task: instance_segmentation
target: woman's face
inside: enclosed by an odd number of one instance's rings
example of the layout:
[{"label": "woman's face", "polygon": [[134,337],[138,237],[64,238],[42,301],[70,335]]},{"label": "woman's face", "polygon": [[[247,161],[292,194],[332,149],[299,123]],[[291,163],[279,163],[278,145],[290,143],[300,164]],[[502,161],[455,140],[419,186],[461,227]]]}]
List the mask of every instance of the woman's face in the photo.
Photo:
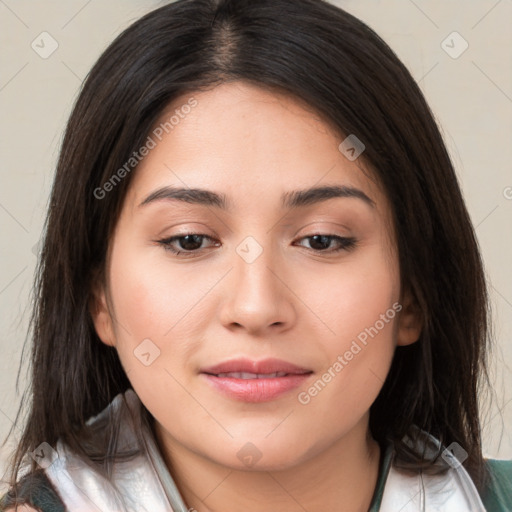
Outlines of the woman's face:
[{"label": "woman's face", "polygon": [[338,146],[344,141],[332,128],[297,101],[238,81],[177,99],[155,126],[147,154],[136,168],[109,250],[106,288],[96,288],[93,316],[100,339],[116,347],[133,388],[156,420],[155,427],[162,442],[232,468],[287,468],[308,460],[353,432],[367,433],[369,409],[383,385],[397,344],[413,343],[419,334],[400,289],[399,273],[389,203],[347,143],[343,153]]}]

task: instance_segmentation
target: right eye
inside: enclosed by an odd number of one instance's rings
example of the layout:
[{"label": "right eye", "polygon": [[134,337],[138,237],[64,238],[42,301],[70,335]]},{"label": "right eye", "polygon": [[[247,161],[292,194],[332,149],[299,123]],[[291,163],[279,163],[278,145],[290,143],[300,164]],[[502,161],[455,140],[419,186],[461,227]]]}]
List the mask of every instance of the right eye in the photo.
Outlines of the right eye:
[{"label": "right eye", "polygon": [[220,244],[208,235],[196,233],[189,233],[178,235],[156,241],[163,246],[165,250],[177,255],[180,254],[195,254],[203,252],[204,248],[201,248],[203,241],[207,239],[215,242],[212,246],[219,246]]}]

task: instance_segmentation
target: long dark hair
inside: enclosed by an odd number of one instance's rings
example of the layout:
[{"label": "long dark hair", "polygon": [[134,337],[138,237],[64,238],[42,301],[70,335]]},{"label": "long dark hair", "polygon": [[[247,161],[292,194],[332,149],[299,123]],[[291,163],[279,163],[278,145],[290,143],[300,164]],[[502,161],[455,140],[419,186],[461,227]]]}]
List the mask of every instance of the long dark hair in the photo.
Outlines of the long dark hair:
[{"label": "long dark hair", "polygon": [[23,434],[13,457],[11,484],[15,482],[25,454],[44,441],[53,446],[59,438],[77,452],[85,453],[80,432],[88,418],[102,410],[115,396],[131,386],[114,349],[100,342],[88,311],[93,279],[103,279],[107,247],[135,168],[100,198],[97,193],[145,142],[156,119],[176,96],[210,88],[228,81],[242,80],[270,90],[282,91],[304,101],[346,135],[355,134],[367,146],[361,158],[373,172],[390,201],[397,240],[402,288],[411,291],[424,322],[420,340],[407,347],[398,347],[387,379],[370,412],[370,430],[377,442],[393,441],[400,459],[417,468],[434,467],[434,460],[407,446],[402,439],[415,425],[436,437],[445,445],[456,442],[469,454],[464,464],[479,489],[485,480],[477,394],[488,381],[486,360],[489,336],[489,306],[483,267],[477,241],[450,158],[430,109],[412,76],[385,42],[363,22],[324,0],[177,0],[146,15],[120,34],[101,56],[86,79],[68,123],[61,150],[45,226],[45,235],[34,288],[34,308],[30,323],[32,340],[30,404]]}]

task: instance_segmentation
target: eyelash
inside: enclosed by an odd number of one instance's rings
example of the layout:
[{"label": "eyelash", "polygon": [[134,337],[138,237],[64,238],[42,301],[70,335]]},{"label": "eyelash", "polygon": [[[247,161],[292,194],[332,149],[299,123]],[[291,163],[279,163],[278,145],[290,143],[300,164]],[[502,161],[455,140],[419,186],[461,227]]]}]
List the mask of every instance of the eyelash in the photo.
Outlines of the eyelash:
[{"label": "eyelash", "polygon": [[[317,236],[322,237],[326,237],[337,241],[340,245],[338,248],[329,250],[328,249],[322,250],[308,249],[319,254],[325,253],[330,254],[337,253],[341,251],[349,251],[355,248],[357,244],[356,238],[352,237],[343,237],[331,234],[316,233],[311,235],[300,238],[299,241]],[[176,255],[182,254],[189,255],[193,255],[202,252],[202,249],[194,250],[178,250],[173,247],[172,243],[188,236],[202,237],[204,239],[214,240],[207,235],[198,233],[185,233],[183,234],[174,236],[156,241],[156,242],[164,247],[164,250],[168,251]]]}]

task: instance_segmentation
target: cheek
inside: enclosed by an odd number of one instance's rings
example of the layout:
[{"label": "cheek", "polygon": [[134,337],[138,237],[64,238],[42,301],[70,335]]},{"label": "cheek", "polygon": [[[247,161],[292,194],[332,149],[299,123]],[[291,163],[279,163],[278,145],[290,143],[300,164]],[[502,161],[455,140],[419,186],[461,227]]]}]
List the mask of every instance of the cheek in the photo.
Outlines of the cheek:
[{"label": "cheek", "polygon": [[314,412],[325,421],[334,420],[339,421],[350,410],[354,418],[360,417],[370,406],[378,394],[388,373],[395,349],[395,327],[401,306],[399,302],[399,286],[396,261],[382,256],[382,252],[378,246],[374,251],[368,251],[364,257],[354,259],[316,282],[317,286],[308,285],[309,303],[313,311],[318,312],[324,328],[320,344],[326,355],[324,367],[312,387],[301,390],[305,393],[298,401],[304,405],[309,404]]},{"label": "cheek", "polygon": [[138,250],[127,244],[123,250],[123,244],[119,242],[117,253],[113,252],[111,273],[112,295],[118,317],[125,320],[127,329],[133,336],[135,343],[142,336],[161,340],[171,335],[174,329],[187,324],[180,322],[204,294],[207,288],[206,284],[202,284],[193,275],[193,271],[184,268],[174,269],[166,259],[162,249],[156,248]]},{"label": "cheek", "polygon": [[[170,381],[169,372],[175,373],[184,367],[194,353],[198,350],[202,338],[201,334],[209,317],[205,310],[209,305],[205,297],[217,278],[213,276],[208,279],[199,279],[196,271],[191,266],[179,265],[170,265],[162,248],[139,248],[127,238],[118,240],[112,253],[110,276],[112,300],[115,306],[115,329],[119,356],[127,374],[134,387],[143,387],[159,385],[168,386]],[[143,364],[154,359],[148,367]]]},{"label": "cheek", "polygon": [[[328,345],[338,350],[342,349],[361,333],[377,324],[378,332],[384,338],[391,338],[396,310],[392,306],[399,298],[400,285],[397,270],[397,263],[395,259],[384,255],[380,244],[372,247],[367,247],[364,252],[355,253],[338,265],[330,266],[317,274],[315,280],[301,280],[301,293],[307,303],[325,327],[325,334]],[[380,318],[391,308],[383,323]]]},{"label": "cheek", "polygon": [[[162,263],[148,260],[148,251],[139,251],[119,240],[112,254],[111,275],[111,287],[112,301],[115,306],[115,316],[116,348],[122,364],[133,388],[150,410],[163,408],[167,397],[167,393],[155,393],[155,390],[168,389],[174,382],[168,372],[175,373],[170,362],[168,351],[169,340],[173,342],[172,359],[179,362],[183,355],[183,348],[178,345],[185,345],[182,340],[194,339],[179,330],[188,324],[181,319],[186,318],[186,312],[194,302],[196,293],[183,282],[176,282],[177,276],[169,271]],[[175,398],[176,403],[183,406],[180,402],[178,392]]]}]

